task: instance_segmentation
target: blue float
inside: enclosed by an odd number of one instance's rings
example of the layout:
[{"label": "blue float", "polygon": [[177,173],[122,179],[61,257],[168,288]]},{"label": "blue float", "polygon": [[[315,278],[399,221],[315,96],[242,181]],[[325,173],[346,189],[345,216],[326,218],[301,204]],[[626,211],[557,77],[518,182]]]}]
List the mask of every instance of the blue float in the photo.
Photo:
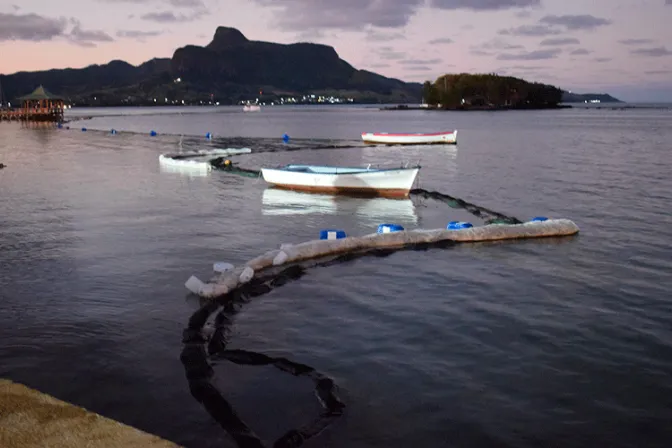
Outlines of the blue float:
[{"label": "blue float", "polygon": [[84,127],[80,130],[82,130],[82,132],[86,132],[87,130],[88,129]]},{"label": "blue float", "polygon": [[209,131],[207,134],[206,132],[205,138],[208,139],[212,139],[212,135]]},{"label": "blue float", "polygon": [[58,123],[57,126],[58,129],[62,129],[63,127],[62,123]]},{"label": "blue float", "polygon": [[110,133],[113,135],[117,134],[117,131],[115,129],[111,129]]},{"label": "blue float", "polygon": [[452,221],[450,222],[449,222],[446,228],[449,230],[457,230],[461,229],[470,228],[474,226],[468,222]]},{"label": "blue float", "polygon": [[534,217],[534,218],[529,221],[531,222],[540,222],[547,221],[548,219],[547,217],[539,216],[538,217]]},{"label": "blue float", "polygon": [[283,142],[288,143],[290,139],[289,135],[285,133],[286,134],[283,134],[282,138]]},{"label": "blue float", "polygon": [[393,232],[404,231],[404,227],[400,225],[394,224],[380,224],[378,227],[377,232],[378,234],[389,233]]},{"label": "blue float", "polygon": [[321,230],[320,233],[320,239],[323,240],[329,240],[346,238],[346,234],[345,231],[341,230],[329,229],[325,229],[327,230]]},{"label": "blue float", "polygon": [[150,136],[155,136],[157,135],[156,131],[152,130],[151,132],[150,130]]}]

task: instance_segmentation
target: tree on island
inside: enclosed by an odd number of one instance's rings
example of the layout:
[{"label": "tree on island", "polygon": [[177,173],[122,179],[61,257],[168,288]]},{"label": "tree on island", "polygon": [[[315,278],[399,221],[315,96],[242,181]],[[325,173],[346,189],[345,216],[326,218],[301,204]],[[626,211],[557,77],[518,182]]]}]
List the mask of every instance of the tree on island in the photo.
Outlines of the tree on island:
[{"label": "tree on island", "polygon": [[423,86],[423,99],[428,105],[448,110],[471,109],[537,109],[556,108],[562,100],[563,94],[562,90],[554,86],[538,83],[531,83],[515,77],[499,76],[495,74],[447,74],[440,77],[433,83],[426,81]]}]

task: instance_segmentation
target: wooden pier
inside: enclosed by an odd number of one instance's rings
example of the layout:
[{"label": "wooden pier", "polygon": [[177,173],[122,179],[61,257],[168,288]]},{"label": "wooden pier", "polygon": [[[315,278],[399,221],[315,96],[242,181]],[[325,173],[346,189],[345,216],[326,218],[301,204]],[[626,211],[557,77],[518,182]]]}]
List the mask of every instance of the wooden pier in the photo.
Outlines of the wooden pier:
[{"label": "wooden pier", "polygon": [[47,108],[38,108],[27,111],[23,109],[6,109],[0,110],[0,121],[32,121],[55,122],[63,122],[63,113],[51,110]]},{"label": "wooden pier", "polygon": [[46,108],[39,108],[26,111],[23,109],[6,109],[0,110],[0,121],[23,121],[46,122],[63,122],[63,114]]},{"label": "wooden pier", "polygon": [[54,95],[47,91],[43,86],[40,86],[30,94],[18,99],[22,102],[22,108],[6,109],[0,109],[0,121],[21,121],[44,122],[62,122],[64,118],[64,112],[65,106],[63,98]]}]

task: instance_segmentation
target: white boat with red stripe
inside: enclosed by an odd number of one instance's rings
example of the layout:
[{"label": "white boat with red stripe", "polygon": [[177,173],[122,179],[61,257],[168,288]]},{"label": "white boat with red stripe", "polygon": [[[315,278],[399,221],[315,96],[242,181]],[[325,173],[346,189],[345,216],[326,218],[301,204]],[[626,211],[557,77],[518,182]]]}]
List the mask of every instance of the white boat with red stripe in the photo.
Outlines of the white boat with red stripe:
[{"label": "white boat with red stripe", "polygon": [[323,193],[370,196],[393,197],[407,197],[417,177],[420,166],[392,168],[352,167],[304,165],[291,164],[277,168],[262,168],[261,173],[266,182],[278,188],[300,191]]},{"label": "white boat with red stripe", "polygon": [[423,133],[361,133],[362,139],[365,143],[373,144],[419,145],[446,144],[457,144],[457,130],[449,132]]}]

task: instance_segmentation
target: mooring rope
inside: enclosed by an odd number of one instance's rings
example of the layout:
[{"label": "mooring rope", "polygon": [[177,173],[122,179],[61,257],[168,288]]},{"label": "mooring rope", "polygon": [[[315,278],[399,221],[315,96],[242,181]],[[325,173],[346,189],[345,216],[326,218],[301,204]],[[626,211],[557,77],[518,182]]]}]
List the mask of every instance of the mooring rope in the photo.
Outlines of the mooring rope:
[{"label": "mooring rope", "polygon": [[[240,448],[265,448],[263,441],[243,421],[213,383],[214,370],[210,361],[224,359],[239,365],[271,366],[295,376],[310,378],[315,386],[315,394],[324,411],[307,424],[299,428],[291,429],[273,443],[272,447],[283,448],[292,448],[301,446],[308,440],[318,435],[342,415],[345,407],[336,394],[337,387],[333,380],[310,366],[293,361],[283,357],[272,357],[261,353],[238,349],[227,349],[230,331],[234,316],[240,310],[239,305],[248,302],[250,298],[269,292],[272,288],[303,275],[304,269],[295,265],[269,278],[260,278],[227,296],[213,303],[205,305],[193,314],[183,335],[184,348],[180,357],[184,367],[191,393],[205,408],[208,412],[236,442]],[[209,318],[215,313],[214,332],[209,337],[204,329]]]},{"label": "mooring rope", "polygon": [[486,224],[520,224],[523,222],[514,217],[505,215],[501,213],[468,202],[437,191],[431,191],[420,188],[415,188],[408,193],[412,196],[419,196],[423,198],[436,200],[446,204],[452,208],[459,208],[464,209],[473,215],[484,220]]}]

